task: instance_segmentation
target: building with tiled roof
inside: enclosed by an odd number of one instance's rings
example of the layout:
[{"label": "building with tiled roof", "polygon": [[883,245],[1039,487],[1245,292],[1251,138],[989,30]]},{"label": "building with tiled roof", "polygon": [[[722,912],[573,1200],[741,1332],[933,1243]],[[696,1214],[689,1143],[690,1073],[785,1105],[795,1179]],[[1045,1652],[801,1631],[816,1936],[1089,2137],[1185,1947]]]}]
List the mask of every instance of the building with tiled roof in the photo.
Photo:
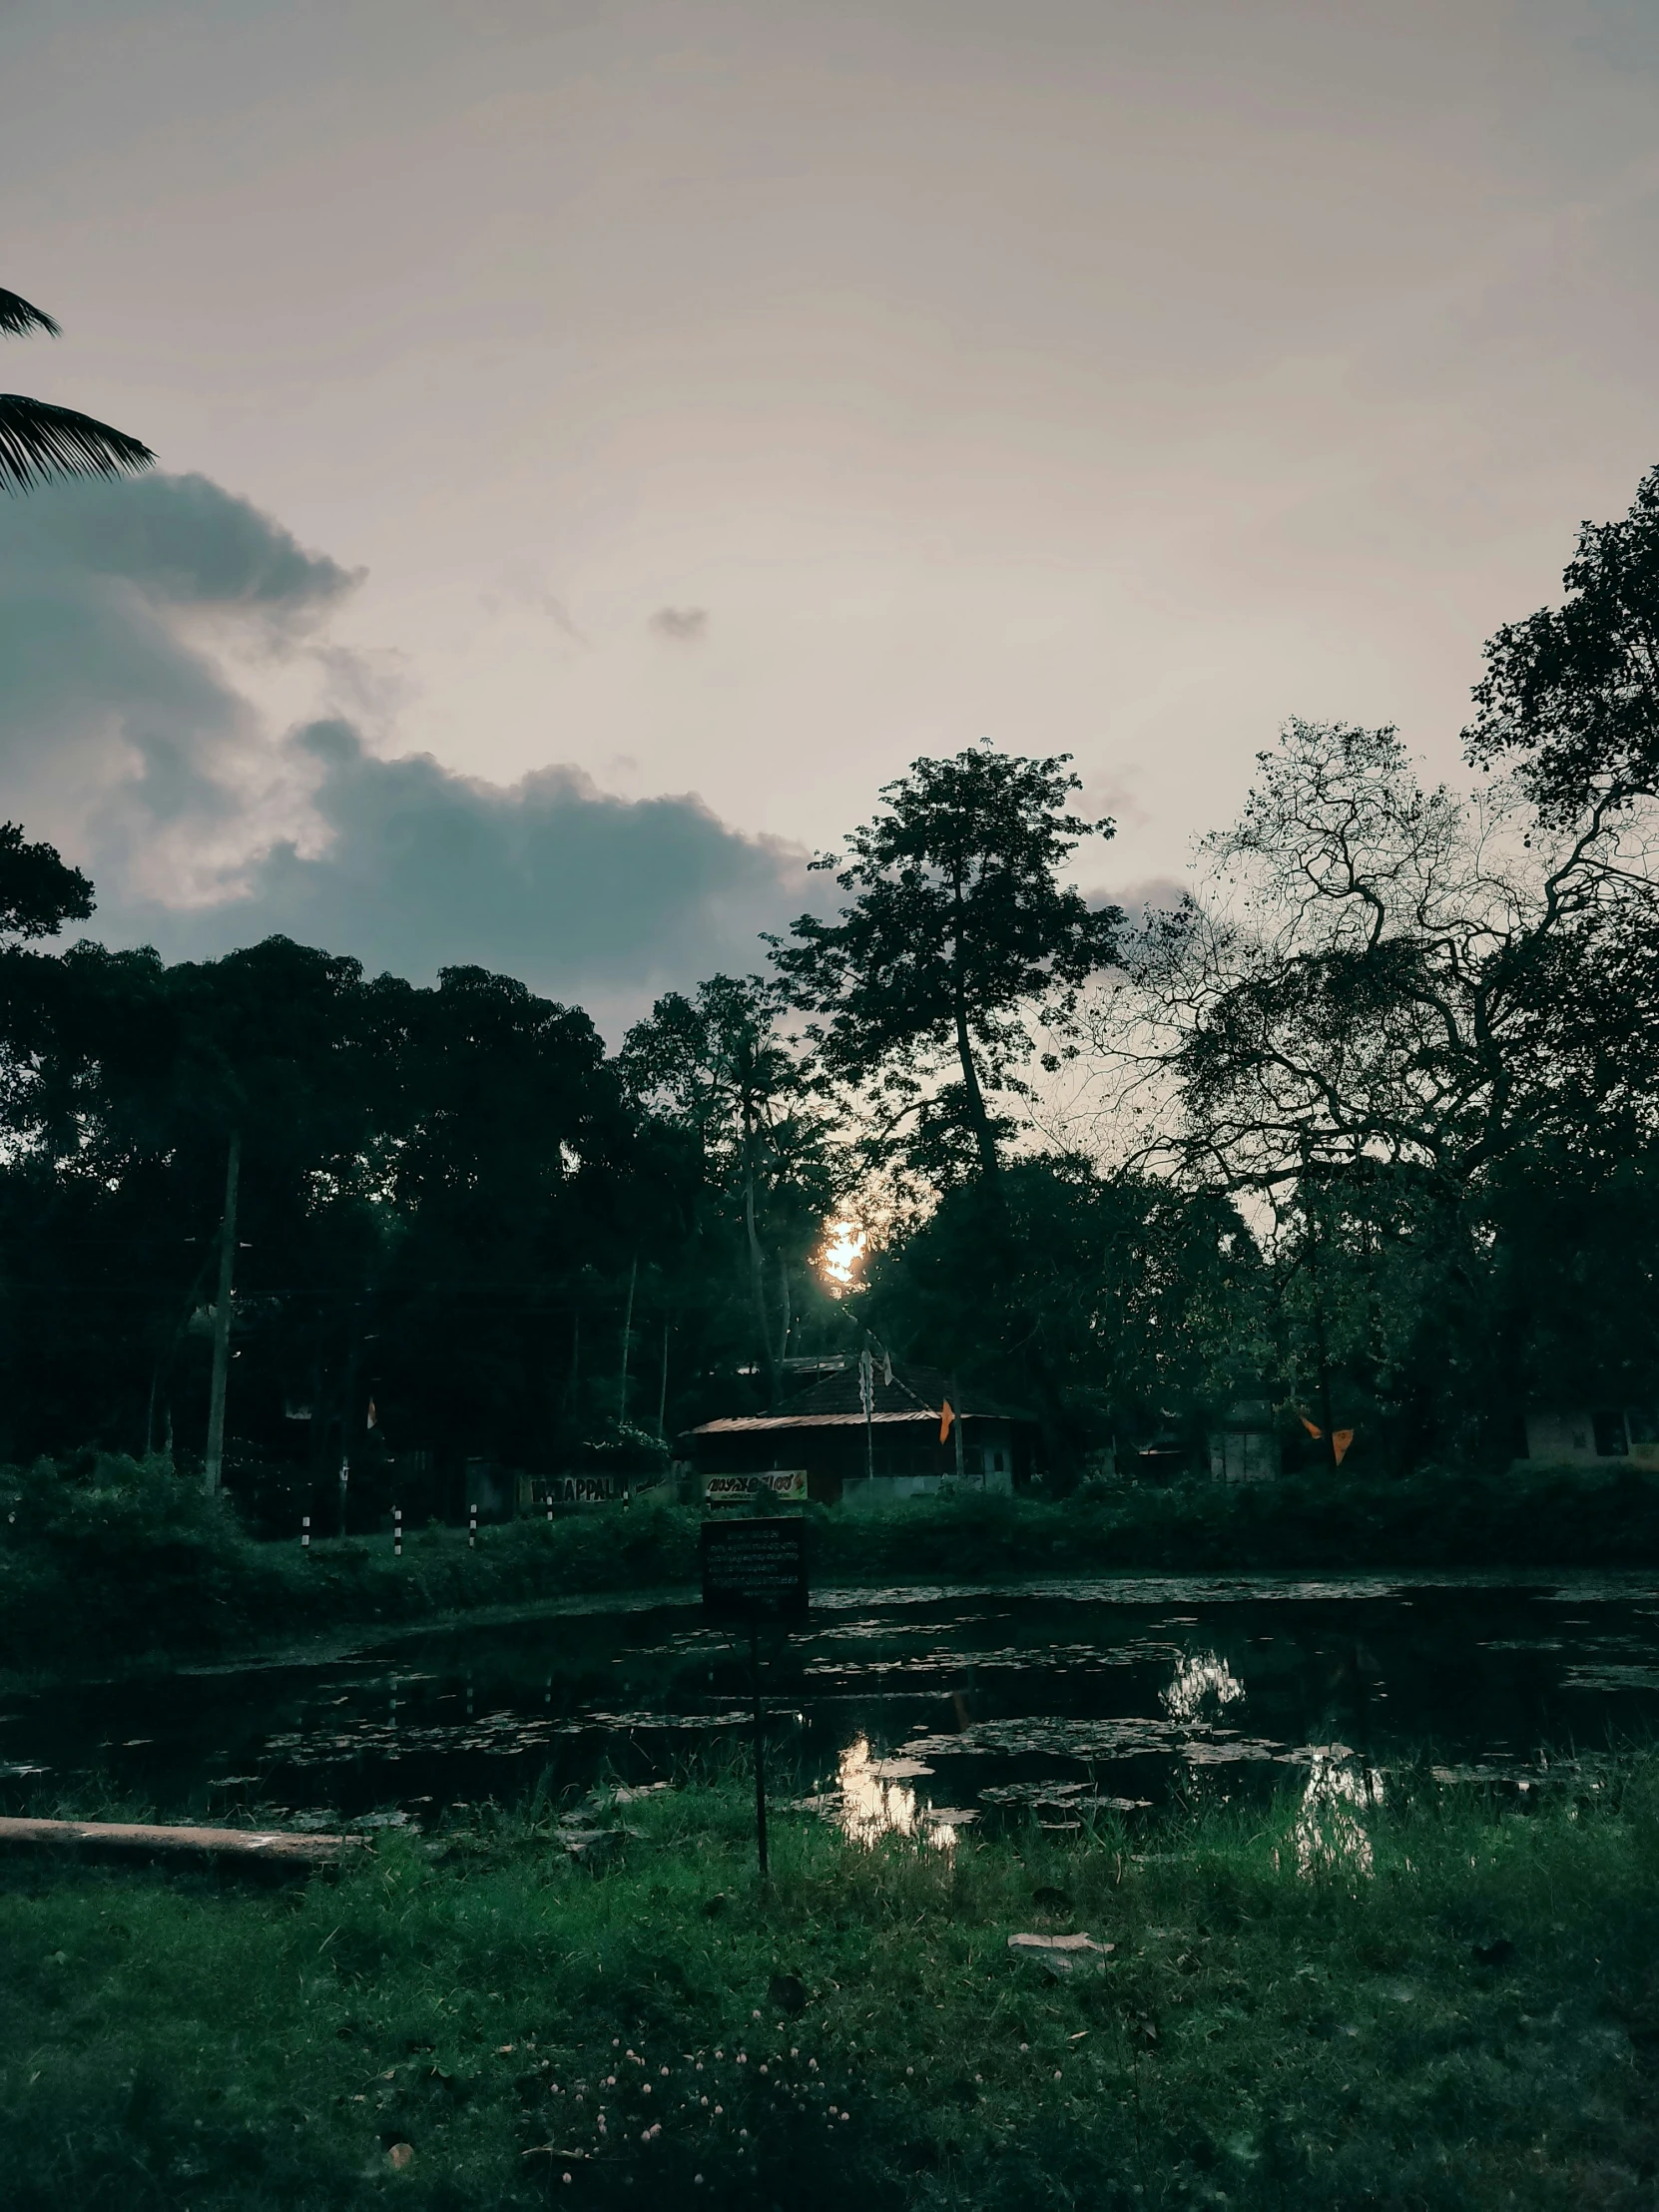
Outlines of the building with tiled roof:
[{"label": "building with tiled roof", "polygon": [[874,1359],[867,1413],[856,1361],[803,1388],[766,1413],[712,1419],[690,1433],[690,1456],[700,1477],[804,1470],[810,1497],[826,1502],[872,1503],[959,1487],[1007,1492],[1029,1479],[1037,1430],[1033,1416],[929,1369],[890,1363]]}]

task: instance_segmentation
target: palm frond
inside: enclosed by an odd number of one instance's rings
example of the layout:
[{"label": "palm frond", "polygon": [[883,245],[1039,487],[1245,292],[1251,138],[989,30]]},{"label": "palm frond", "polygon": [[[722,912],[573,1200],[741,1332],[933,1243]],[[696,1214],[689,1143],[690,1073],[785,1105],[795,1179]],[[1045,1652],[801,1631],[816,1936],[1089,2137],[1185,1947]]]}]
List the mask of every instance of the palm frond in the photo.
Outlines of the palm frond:
[{"label": "palm frond", "polygon": [[37,331],[54,336],[62,335],[60,327],[53,317],[15,293],[0,287],[0,333],[22,335]]},{"label": "palm frond", "polygon": [[0,394],[0,483],[15,491],[62,477],[110,477],[142,471],[154,462],[156,455],[139,440],[80,413],[20,395]]}]

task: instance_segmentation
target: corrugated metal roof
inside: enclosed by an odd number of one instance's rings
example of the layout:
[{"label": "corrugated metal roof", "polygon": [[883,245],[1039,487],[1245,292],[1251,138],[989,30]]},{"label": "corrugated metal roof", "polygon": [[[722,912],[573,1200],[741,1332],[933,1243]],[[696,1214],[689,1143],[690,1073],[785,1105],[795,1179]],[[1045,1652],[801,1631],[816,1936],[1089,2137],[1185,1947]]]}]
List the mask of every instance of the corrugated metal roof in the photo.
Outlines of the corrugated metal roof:
[{"label": "corrugated metal roof", "polygon": [[[701,1434],[845,1425],[862,1427],[866,1419],[862,1412],[835,1412],[803,1415],[783,1412],[769,1415],[721,1417],[702,1424],[692,1433]],[[936,1427],[941,1417],[939,1408],[922,1406],[911,1410],[874,1412],[869,1417],[872,1425],[929,1423]],[[963,1414],[962,1419],[1008,1417],[999,1415]]]},{"label": "corrugated metal roof", "polygon": [[[957,1416],[964,1420],[988,1418],[1030,1422],[1034,1415],[989,1401],[975,1390],[961,1390],[939,1371],[894,1365],[889,1383],[883,1360],[876,1360],[873,1371],[871,1419],[875,1424],[939,1422],[943,1400],[948,1398]],[[825,1377],[764,1414],[722,1417],[702,1424],[694,1434],[747,1432],[839,1425],[862,1425],[865,1419],[856,1363],[851,1367]]]},{"label": "corrugated metal roof", "polygon": [[[890,1413],[912,1418],[925,1412],[937,1418],[943,1399],[949,1399],[958,1415],[989,1415],[1020,1420],[1031,1416],[994,1403],[973,1386],[960,1386],[942,1372],[894,1362],[891,1382],[886,1382],[884,1362],[878,1358],[874,1362],[872,1398],[875,1416]],[[796,1419],[845,1413],[863,1418],[858,1372],[855,1364],[803,1389],[769,1411],[768,1418]]]}]

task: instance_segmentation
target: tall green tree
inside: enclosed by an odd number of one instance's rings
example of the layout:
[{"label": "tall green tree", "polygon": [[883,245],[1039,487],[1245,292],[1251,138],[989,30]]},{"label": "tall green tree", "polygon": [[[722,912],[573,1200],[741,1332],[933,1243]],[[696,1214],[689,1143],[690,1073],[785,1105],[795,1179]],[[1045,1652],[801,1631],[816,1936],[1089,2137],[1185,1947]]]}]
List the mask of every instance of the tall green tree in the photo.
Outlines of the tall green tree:
[{"label": "tall green tree", "polygon": [[951,1180],[967,1169],[994,1180],[1010,1125],[992,1102],[1024,1094],[1026,1068],[1039,1049],[1034,1027],[1049,1033],[1048,1063],[1070,1049],[1082,986],[1116,958],[1121,912],[1112,906],[1092,907],[1061,875],[1082,839],[1113,834],[1110,821],[1089,822],[1071,811],[1071,795],[1082,788],[1065,755],[1031,760],[981,747],[947,759],[921,759],[881,793],[884,809],[846,838],[846,853],[815,859],[850,897],[833,921],[806,913],[795,922],[790,940],[772,939],[777,967],[795,1003],[816,1017],[809,1030],[830,1078],[874,1094],[880,1138],[931,1181]]},{"label": "tall green tree", "polygon": [[[138,439],[84,414],[18,394],[0,394],[0,485],[19,491],[57,478],[110,477],[140,472],[154,464],[155,454]],[[60,326],[51,316],[14,292],[0,288],[0,333],[61,335]]]},{"label": "tall green tree", "polygon": [[1474,691],[1476,717],[1463,734],[1468,757],[1479,766],[1514,766],[1529,797],[1552,823],[1562,827],[1588,815],[1608,816],[1659,793],[1659,466],[1644,475],[1626,518],[1581,525],[1575,553],[1563,574],[1564,601],[1499,629],[1483,649],[1487,672]]},{"label": "tall green tree", "polygon": [[[668,993],[658,999],[649,1018],[629,1031],[618,1059],[619,1072],[638,1106],[686,1133],[697,1147],[703,1180],[713,1192],[729,1194],[740,1206],[756,1352],[776,1400],[792,1328],[803,1304],[805,1261],[836,1188],[822,1117],[813,1106],[811,1070],[782,1034],[788,998],[776,979],[720,975],[700,984],[694,994]],[[768,1252],[773,1256],[777,1296],[768,1297]]]},{"label": "tall green tree", "polygon": [[1195,1423],[1272,1362],[1264,1269],[1253,1240],[1230,1201],[1133,1174],[1105,1174],[1085,1159],[1052,1154],[1009,1161],[994,1194],[981,1180],[955,1188],[899,1244],[878,1256],[870,1282],[871,1317],[884,1342],[947,1373],[965,1370],[982,1387],[1018,1399],[1026,1394],[1034,1349],[1054,1401],[1060,1465],[1079,1465],[1111,1443],[1177,1420]]}]

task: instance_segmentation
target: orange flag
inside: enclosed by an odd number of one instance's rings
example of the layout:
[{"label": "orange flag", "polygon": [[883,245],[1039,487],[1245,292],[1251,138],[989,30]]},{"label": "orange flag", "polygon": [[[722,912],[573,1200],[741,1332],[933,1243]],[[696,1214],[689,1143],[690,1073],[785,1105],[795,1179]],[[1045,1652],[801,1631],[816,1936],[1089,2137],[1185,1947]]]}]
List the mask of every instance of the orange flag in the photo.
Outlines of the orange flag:
[{"label": "orange flag", "polygon": [[1305,1414],[1298,1414],[1304,1426],[1312,1438],[1319,1440],[1323,1434],[1322,1428]]},{"label": "orange flag", "polygon": [[1334,1430],[1332,1436],[1333,1450],[1336,1463],[1340,1465],[1354,1438],[1355,1432],[1352,1428]]},{"label": "orange flag", "polygon": [[949,1400],[944,1399],[941,1406],[939,1440],[941,1444],[948,1440],[951,1428],[956,1416]]}]

